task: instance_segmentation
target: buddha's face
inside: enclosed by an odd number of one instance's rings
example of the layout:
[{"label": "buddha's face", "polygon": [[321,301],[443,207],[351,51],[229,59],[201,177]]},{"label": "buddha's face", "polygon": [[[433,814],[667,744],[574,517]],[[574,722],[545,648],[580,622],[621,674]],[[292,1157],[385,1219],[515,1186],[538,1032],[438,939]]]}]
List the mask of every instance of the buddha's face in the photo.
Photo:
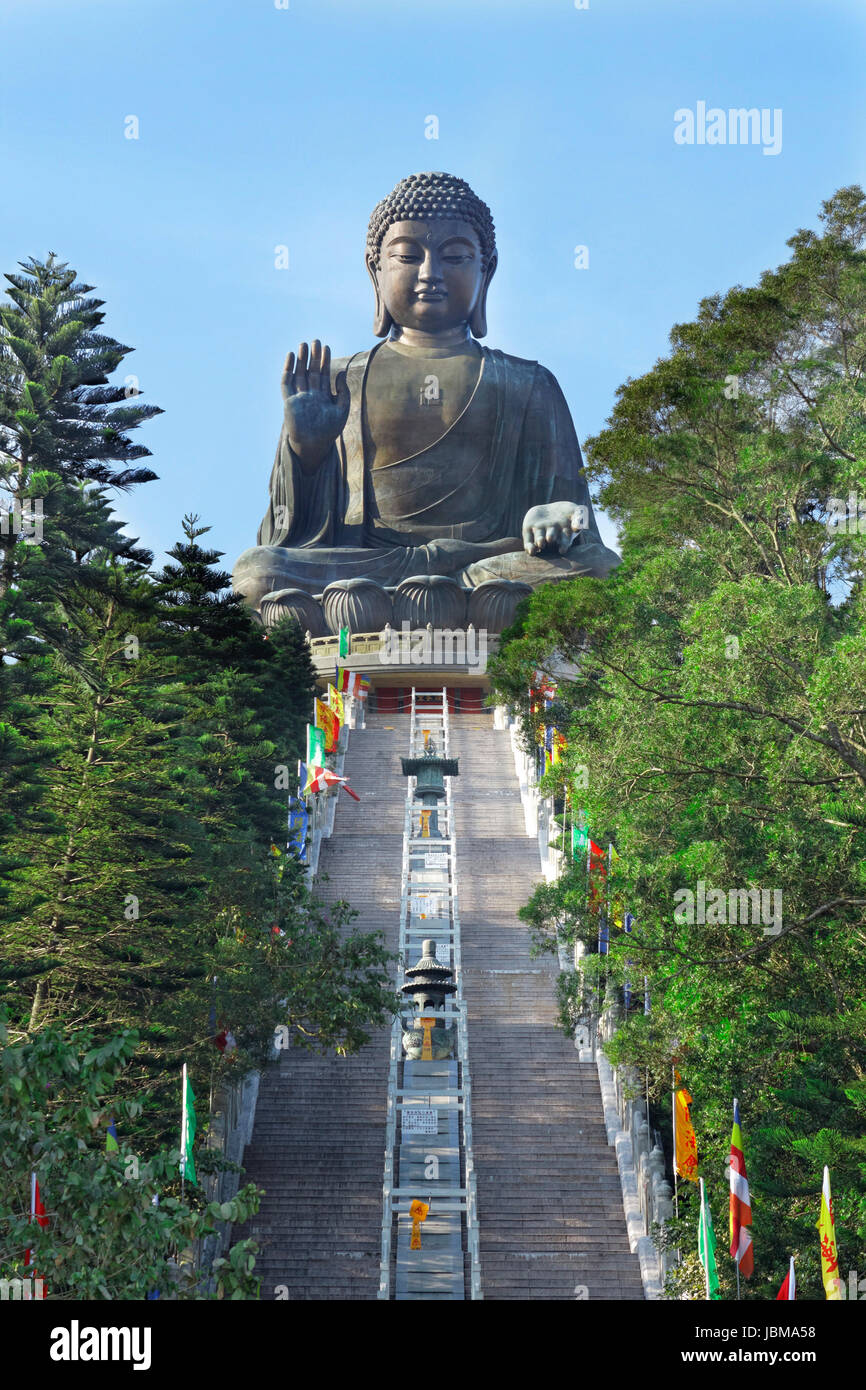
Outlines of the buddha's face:
[{"label": "buddha's face", "polygon": [[404,221],[391,224],[382,242],[380,268],[369,266],[391,318],[400,327],[428,333],[441,333],[467,324],[493,269],[485,275],[478,236],[470,224],[460,220],[433,219],[429,221]]}]

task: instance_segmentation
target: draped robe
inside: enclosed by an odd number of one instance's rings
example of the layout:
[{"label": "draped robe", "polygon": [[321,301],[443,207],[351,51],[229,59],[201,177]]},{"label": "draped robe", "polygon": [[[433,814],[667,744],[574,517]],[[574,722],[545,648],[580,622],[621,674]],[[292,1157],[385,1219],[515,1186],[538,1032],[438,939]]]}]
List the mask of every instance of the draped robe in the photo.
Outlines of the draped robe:
[{"label": "draped robe", "polygon": [[[346,426],[315,474],[304,473],[283,428],[270,481],[270,503],[258,533],[258,545],[244,552],[235,566],[234,585],[254,604],[272,590],[293,587],[316,593],[335,580],[366,577],[391,587],[412,574],[451,575],[468,588],[497,576],[535,584],[579,574],[604,576],[619,558],[602,544],[591,505],[580,450],[569,409],[555,377],[540,364],[480,346],[480,371],[475,389],[460,415],[433,443],[410,457],[370,469],[365,403],[370,362],[382,343],[372,349],[332,363],[332,381],[345,368],[351,403]],[[522,529],[525,513],[535,505],[563,500],[585,507],[588,523],[564,557],[555,552],[529,557],[523,550]]]}]

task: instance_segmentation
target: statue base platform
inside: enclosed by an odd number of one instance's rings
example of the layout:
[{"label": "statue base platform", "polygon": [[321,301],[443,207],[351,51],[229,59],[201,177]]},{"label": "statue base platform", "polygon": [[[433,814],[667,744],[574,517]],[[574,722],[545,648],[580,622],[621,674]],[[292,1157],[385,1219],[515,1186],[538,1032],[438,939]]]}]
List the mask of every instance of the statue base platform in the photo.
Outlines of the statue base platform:
[{"label": "statue base platform", "polygon": [[486,693],[490,685],[486,662],[499,650],[499,636],[472,627],[459,629],[412,628],[405,622],[400,629],[389,626],[378,632],[350,634],[347,653],[340,657],[340,637],[308,637],[314,667],[321,683],[334,682],[336,666],[365,677],[373,690],[424,685],[432,689],[447,687],[475,688]]}]

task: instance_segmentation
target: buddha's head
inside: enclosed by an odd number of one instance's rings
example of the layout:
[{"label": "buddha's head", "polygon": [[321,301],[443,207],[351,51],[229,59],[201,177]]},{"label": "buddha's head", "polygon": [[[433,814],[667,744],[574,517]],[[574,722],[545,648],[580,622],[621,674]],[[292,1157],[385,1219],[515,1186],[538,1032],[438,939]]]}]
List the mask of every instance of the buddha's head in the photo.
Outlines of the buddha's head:
[{"label": "buddha's head", "polygon": [[376,294],[374,330],[378,337],[387,337],[393,325],[436,335],[466,325],[477,339],[486,335],[486,296],[497,262],[494,226],[490,210],[463,180],[444,173],[419,173],[402,180],[375,208],[368,227],[366,263]]}]

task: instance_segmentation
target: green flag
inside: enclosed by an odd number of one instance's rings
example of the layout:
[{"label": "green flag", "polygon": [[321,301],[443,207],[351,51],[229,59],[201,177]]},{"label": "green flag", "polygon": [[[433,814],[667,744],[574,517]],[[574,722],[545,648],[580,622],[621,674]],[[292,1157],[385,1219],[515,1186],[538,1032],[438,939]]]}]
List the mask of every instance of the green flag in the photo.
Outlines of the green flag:
[{"label": "green flag", "polygon": [[701,1203],[698,1234],[698,1254],[704,1269],[708,1300],[720,1300],[716,1258],[716,1244],[709,1204],[706,1197],[703,1178],[700,1182]]},{"label": "green flag", "polygon": [[183,1087],[180,1170],[182,1177],[197,1185],[197,1181],[193,1153],[193,1146],[197,1125],[194,1105],[195,1097],[184,1066],[183,1075]]},{"label": "green flag", "polygon": [[348,628],[341,628],[339,635],[339,656],[341,659],[349,656],[350,633]]},{"label": "green flag", "polygon": [[307,756],[306,760],[308,771],[314,766],[323,767],[325,762],[325,737],[324,730],[315,725],[307,725]]},{"label": "green flag", "polygon": [[573,824],[572,827],[572,858],[576,858],[578,854],[586,851],[589,843],[589,836],[586,827],[579,827]]}]

